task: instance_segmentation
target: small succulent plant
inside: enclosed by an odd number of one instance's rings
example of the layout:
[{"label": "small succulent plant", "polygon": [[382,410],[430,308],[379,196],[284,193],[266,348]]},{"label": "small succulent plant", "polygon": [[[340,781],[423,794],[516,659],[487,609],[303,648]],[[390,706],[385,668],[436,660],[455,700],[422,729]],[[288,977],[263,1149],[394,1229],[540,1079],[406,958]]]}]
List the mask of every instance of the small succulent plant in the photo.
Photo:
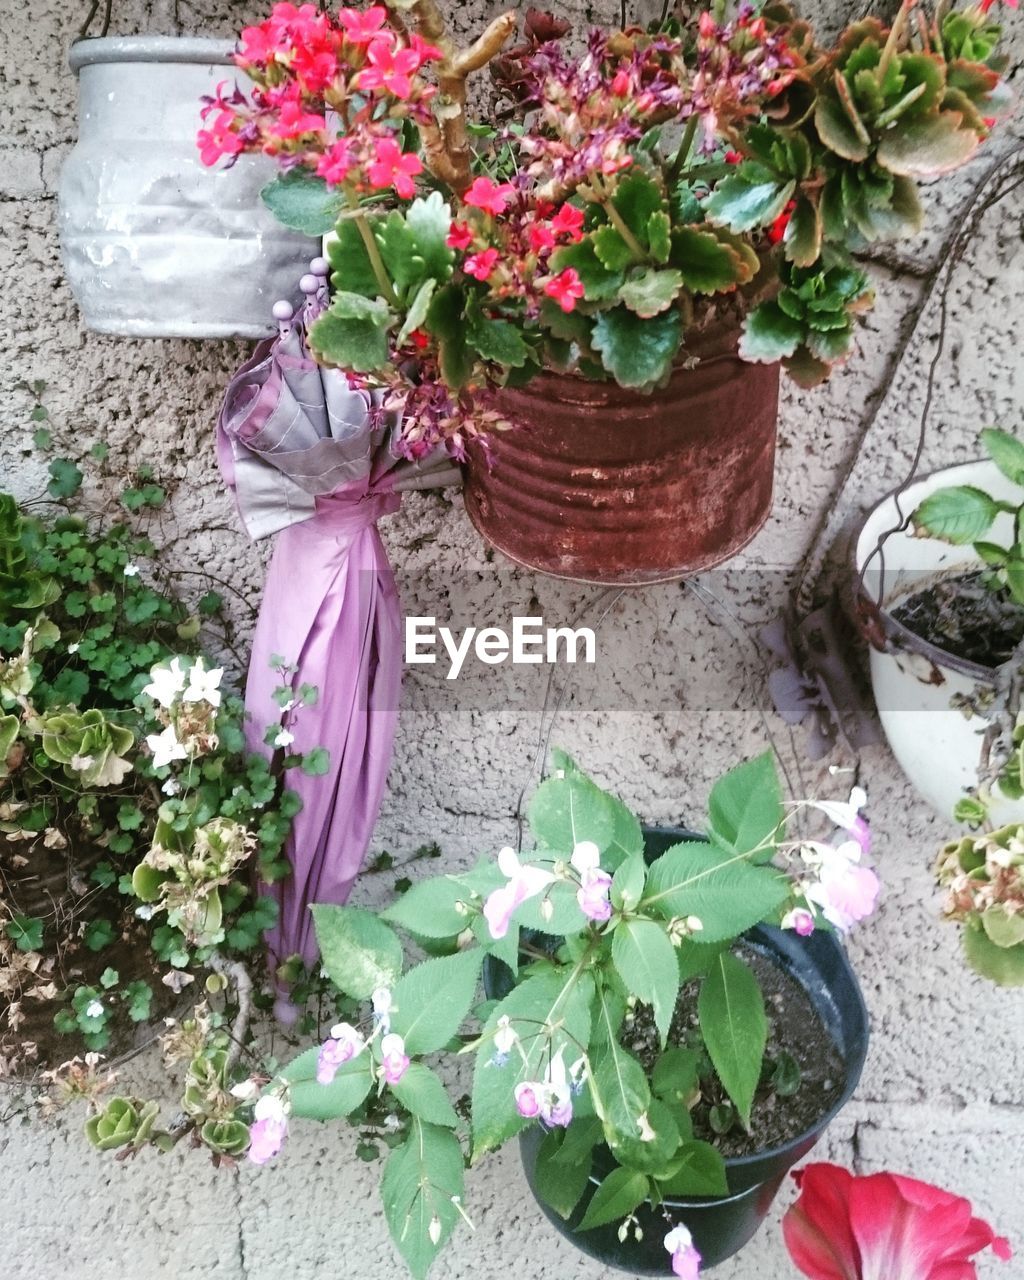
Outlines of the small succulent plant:
[{"label": "small succulent plant", "polygon": [[41,721],[42,750],[49,759],[63,766],[65,773],[88,787],[119,786],[133,767],[126,755],[134,745],[134,733],[114,723],[101,710],[93,708],[85,711],[70,709],[46,714]]},{"label": "small succulent plant", "polygon": [[159,1113],[159,1105],[155,1102],[142,1102],[133,1098],[117,1096],[110,1099],[102,1110],[89,1118],[86,1124],[86,1135],[89,1141],[97,1150],[106,1151],[130,1145],[140,1145],[150,1137]]}]

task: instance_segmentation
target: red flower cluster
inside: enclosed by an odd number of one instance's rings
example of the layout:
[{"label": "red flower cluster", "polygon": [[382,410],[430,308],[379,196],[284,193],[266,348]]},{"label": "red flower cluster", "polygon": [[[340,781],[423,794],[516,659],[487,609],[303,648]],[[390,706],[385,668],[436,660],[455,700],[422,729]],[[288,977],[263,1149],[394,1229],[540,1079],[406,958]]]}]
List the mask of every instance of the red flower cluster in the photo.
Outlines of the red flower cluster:
[{"label": "red flower cluster", "polygon": [[335,17],[310,4],[277,3],[267,21],[243,30],[235,61],[255,84],[248,97],[237,91],[225,98],[222,87],[203,109],[204,128],[197,136],[203,162],[208,165],[243,152],[259,151],[276,157],[285,169],[300,165],[315,171],[331,186],[349,185],[354,192],[392,189],[401,199],[413,198],[423,165],[417,154],[402,152],[395,127],[404,119],[424,120],[435,88],[420,77],[423,66],[441,57],[440,51],[417,35],[407,36],[391,27],[385,7],[376,5],[364,11],[343,7]]}]

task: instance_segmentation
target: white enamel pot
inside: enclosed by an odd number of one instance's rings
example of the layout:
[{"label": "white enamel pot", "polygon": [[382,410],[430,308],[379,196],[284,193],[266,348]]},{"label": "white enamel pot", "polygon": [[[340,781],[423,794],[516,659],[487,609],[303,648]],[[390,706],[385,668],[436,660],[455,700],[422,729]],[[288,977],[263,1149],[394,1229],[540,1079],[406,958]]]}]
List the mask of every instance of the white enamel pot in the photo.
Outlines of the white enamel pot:
[{"label": "white enamel pot", "polygon": [[231,62],[231,43],[214,39],[144,36],[85,39],[72,46],[69,63],[79,78],[79,139],[63,168],[59,183],[58,213],[63,267],[87,328],[104,333],[143,337],[258,338],[276,332],[271,310],[276,299],[294,297],[308,260],[319,252],[319,242],[279,225],[260,198],[260,191],[275,175],[274,161],[262,156],[241,156],[231,168],[203,166],[196,143],[202,96],[212,94],[221,81],[248,83]]},{"label": "white enamel pot", "polygon": [[[892,609],[934,580],[974,571],[983,564],[971,547],[953,546],[935,539],[914,537],[911,529],[889,534],[883,545],[883,560],[873,554],[881,537],[898,526],[933,492],[954,485],[973,485],[1001,500],[1020,501],[1020,489],[1002,475],[993,462],[986,460],[946,468],[920,479],[898,495],[890,494],[868,513],[854,541],[854,568],[858,582],[866,564],[860,603],[861,617],[874,619],[865,632],[871,642],[870,669],[875,700],[885,735],[896,759],[918,792],[948,818],[958,800],[975,785],[987,720],[980,714],[966,714],[954,701],[959,697],[973,700],[993,688],[993,669],[955,656],[915,635],[892,616]],[[990,815],[996,825],[1024,819],[1024,801],[1008,800],[995,789]],[[1012,532],[1012,517],[1001,514],[988,539],[1007,543]]]}]

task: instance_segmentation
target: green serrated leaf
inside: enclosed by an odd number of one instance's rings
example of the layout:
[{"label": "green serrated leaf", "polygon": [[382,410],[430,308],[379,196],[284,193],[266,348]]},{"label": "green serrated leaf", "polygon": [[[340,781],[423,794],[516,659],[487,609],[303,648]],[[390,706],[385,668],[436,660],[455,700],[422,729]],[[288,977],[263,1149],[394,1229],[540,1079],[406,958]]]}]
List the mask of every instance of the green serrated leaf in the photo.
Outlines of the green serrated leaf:
[{"label": "green serrated leaf", "polygon": [[649,318],[667,310],[678,296],[683,286],[683,275],[676,269],[661,270],[647,269],[637,276],[626,281],[619,292],[619,301],[641,318]]},{"label": "green serrated leaf", "polygon": [[750,761],[734,767],[714,784],[709,799],[710,834],[729,849],[746,855],[758,851],[766,861],[774,851],[774,835],[780,829],[784,816],[781,787],[773,753],[769,750]]},{"label": "green serrated leaf", "polygon": [[964,545],[981,540],[991,527],[1000,511],[998,503],[982,490],[972,486],[952,486],[932,494],[919,505],[912,517],[914,525],[929,535],[957,545]]},{"label": "green serrated leaf", "polygon": [[390,1152],[381,1180],[381,1197],[391,1237],[415,1280],[424,1280],[432,1263],[445,1244],[460,1217],[456,1204],[464,1194],[464,1163],[461,1145],[449,1128],[426,1123],[414,1115],[408,1139]]},{"label": "green serrated leaf", "polygon": [[398,981],[403,965],[403,950],[397,935],[374,914],[361,908],[320,904],[311,906],[323,966],[331,980],[344,993],[357,999],[367,999],[377,988],[391,988]]},{"label": "green serrated leaf", "polygon": [[630,1215],[649,1195],[649,1182],[647,1176],[634,1170],[623,1168],[616,1168],[604,1179],[595,1192],[577,1229],[584,1231],[612,1222],[618,1221]]},{"label": "green serrated leaf", "polygon": [[663,927],[652,920],[628,919],[620,923],[613,933],[612,952],[613,962],[627,990],[643,1002],[652,1006],[656,1026],[664,1047],[672,1020],[679,989],[679,975],[674,949]]},{"label": "green serrated leaf", "polygon": [[466,905],[471,895],[454,879],[445,876],[429,878],[413,885],[394,903],[381,914],[381,918],[424,938],[454,938],[469,926],[469,915]]},{"label": "green serrated leaf", "polygon": [[459,1118],[438,1075],[423,1064],[415,1061],[410,1063],[399,1081],[389,1086],[392,1093],[407,1110],[425,1122],[455,1129],[459,1123]]},{"label": "green serrated leaf", "polygon": [[[560,1152],[570,1131],[555,1129],[545,1135],[538,1152],[534,1166],[532,1182],[535,1193],[564,1219],[568,1219],[588,1186],[591,1166],[591,1154],[589,1148],[569,1163],[559,1159]],[[572,1128],[579,1122],[574,1120]]]},{"label": "green serrated leaf", "polygon": [[752,865],[744,856],[727,852],[705,843],[685,842],[671,848],[651,865],[642,906],[666,917],[696,917],[704,927],[695,935],[701,945],[733,939],[772,914],[787,900],[789,889],[786,878],[772,867]]},{"label": "green serrated leaf", "polygon": [[649,391],[669,378],[682,338],[682,319],[677,309],[673,309],[648,319],[643,319],[621,306],[598,315],[594,325],[592,345],[600,353],[603,366],[621,386]]},{"label": "green serrated leaf", "polygon": [[698,1002],[698,1011],[701,1033],[713,1065],[725,1090],[733,1102],[745,1127],[749,1132],[752,1102],[760,1077],[767,1035],[767,1022],[762,994],[756,978],[748,965],[729,952],[722,952],[702,985]]},{"label": "green serrated leaf", "polygon": [[774,363],[784,358],[793,356],[802,341],[805,331],[803,323],[786,314],[775,300],[760,303],[746,317],[739,347],[740,358],[757,363]]},{"label": "green serrated leaf", "polygon": [[426,960],[409,970],[392,989],[391,1029],[404,1038],[407,1053],[424,1054],[439,1051],[456,1035],[474,1002],[483,954],[481,950],[475,949]]},{"label": "green serrated leaf", "polygon": [[980,437],[989,456],[1003,474],[1014,483],[1024,486],[1024,443],[1006,431],[996,428],[986,428],[981,431]]},{"label": "green serrated leaf", "polygon": [[719,183],[705,204],[705,215],[708,221],[724,226],[738,233],[769,226],[779,217],[795,190],[795,181],[778,179],[762,182],[749,182],[742,172],[726,178]]}]

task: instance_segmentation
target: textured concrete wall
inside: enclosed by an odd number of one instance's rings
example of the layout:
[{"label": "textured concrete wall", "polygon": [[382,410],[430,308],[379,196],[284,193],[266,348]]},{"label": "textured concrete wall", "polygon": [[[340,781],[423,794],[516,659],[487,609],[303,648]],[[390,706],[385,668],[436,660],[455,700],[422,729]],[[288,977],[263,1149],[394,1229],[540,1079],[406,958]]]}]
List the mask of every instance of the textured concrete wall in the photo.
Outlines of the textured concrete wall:
[{"label": "textured concrete wall", "polygon": [[[910,454],[938,312],[932,302],[891,386],[895,353],[957,211],[986,166],[1021,133],[1016,119],[966,172],[928,195],[932,232],[877,273],[881,301],[860,331],[860,355],[822,391],[784,394],[775,513],[737,563],[702,580],[717,602],[712,613],[680,585],[651,589],[611,603],[599,591],[541,580],[500,565],[475,536],[456,493],[411,496],[383,532],[402,582],[406,612],[492,623],[526,611],[597,625],[602,665],[579,674],[550,735],[651,821],[680,821],[699,813],[710,781],[731,762],[776,738],[798,790],[814,788],[819,771],[798,761],[790,736],[764,705],[763,672],[750,636],[776,611],[825,524],[834,533],[902,476]],[[265,551],[247,543],[219,481],[213,455],[213,409],[226,379],[247,353],[243,344],[130,341],[86,333],[60,273],[53,198],[59,166],[75,136],[75,87],[64,60],[80,14],[53,0],[0,0],[2,135],[0,157],[0,474],[20,495],[39,492],[42,465],[29,446],[27,380],[42,378],[60,451],[74,455],[105,439],[115,471],[151,463],[172,495],[153,532],[188,567],[206,566],[234,588],[237,618],[245,629],[259,595]],[[861,758],[887,897],[876,919],[850,942],[875,1026],[870,1058],[858,1096],[826,1140],[827,1155],[864,1171],[895,1168],[959,1188],[1024,1246],[1024,1083],[1024,994],[998,992],[964,971],[954,930],[938,926],[929,865],[946,826],[911,791],[881,745]],[[305,1129],[275,1166],[220,1175],[188,1152],[118,1166],[87,1151],[74,1124],[0,1128],[0,1269],[42,1280],[111,1280],[127,1273],[143,1279],[306,1280],[343,1269],[374,1280],[400,1276],[374,1196],[375,1168],[353,1161],[347,1131]],[[542,723],[546,670],[519,677],[477,670],[453,686],[422,669],[409,673],[390,786],[374,844],[400,854],[437,838],[451,867],[506,841],[520,790],[531,777]],[[951,288],[951,316],[924,461],[929,468],[972,456],[975,430],[988,422],[1020,428],[1019,300],[1024,288],[1019,194],[990,211]],[[544,1224],[529,1195],[512,1149],[472,1174],[468,1200],[478,1231],[463,1232],[437,1273],[446,1277],[612,1280],[612,1274],[581,1259]],[[150,6],[131,0],[117,7],[114,30],[229,34],[262,7],[223,0]],[[738,1258],[715,1273],[728,1280],[791,1275],[774,1223]],[[457,25],[469,31],[486,6],[474,0],[457,7]],[[359,900],[380,900],[389,886],[378,876],[359,885]],[[861,425],[884,397],[875,427],[858,458]],[[814,9],[834,27],[845,7],[818,1]],[[1011,17],[1017,60],[1024,52],[1020,21]],[[1024,1278],[1023,1261],[990,1272]],[[155,1061],[134,1066],[144,1079],[158,1076]]]}]

